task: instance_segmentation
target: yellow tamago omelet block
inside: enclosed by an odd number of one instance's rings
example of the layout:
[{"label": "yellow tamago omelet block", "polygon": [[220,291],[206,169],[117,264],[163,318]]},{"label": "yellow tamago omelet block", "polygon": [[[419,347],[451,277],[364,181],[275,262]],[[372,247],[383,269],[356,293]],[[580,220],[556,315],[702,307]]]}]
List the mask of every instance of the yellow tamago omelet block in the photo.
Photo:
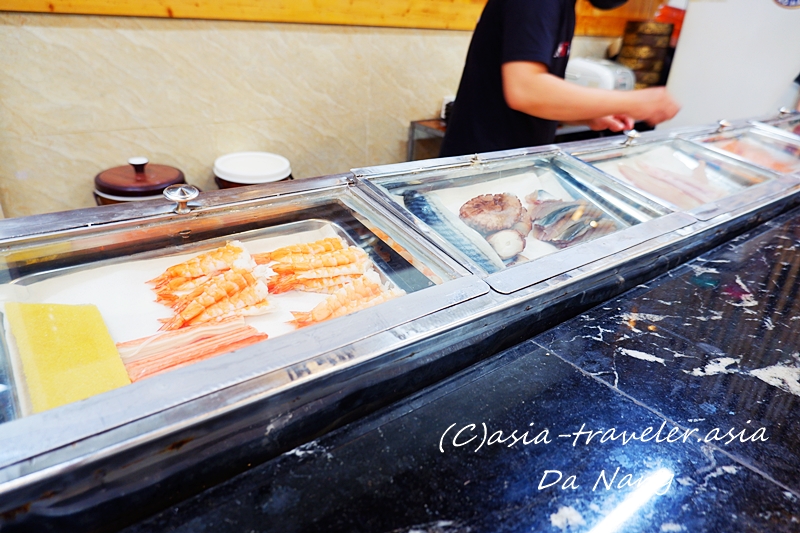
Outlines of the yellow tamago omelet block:
[{"label": "yellow tamago omelet block", "polygon": [[5,306],[6,315],[16,344],[33,410],[36,413],[98,394],[131,383],[113,341],[97,307],[92,305],[34,304],[8,302]]}]

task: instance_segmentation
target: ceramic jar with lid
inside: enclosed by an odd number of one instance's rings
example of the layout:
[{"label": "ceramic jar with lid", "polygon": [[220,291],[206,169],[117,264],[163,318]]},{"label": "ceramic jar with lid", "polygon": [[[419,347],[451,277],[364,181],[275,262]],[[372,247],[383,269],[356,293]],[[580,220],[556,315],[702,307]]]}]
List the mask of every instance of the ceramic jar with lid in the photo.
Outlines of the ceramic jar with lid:
[{"label": "ceramic jar with lid", "polygon": [[162,197],[163,190],[170,185],[186,183],[183,172],[177,168],[165,165],[150,163],[146,157],[134,157],[129,159],[127,165],[112,168],[99,173],[95,178],[95,185],[94,196],[98,205],[106,205],[132,201],[158,199]]}]

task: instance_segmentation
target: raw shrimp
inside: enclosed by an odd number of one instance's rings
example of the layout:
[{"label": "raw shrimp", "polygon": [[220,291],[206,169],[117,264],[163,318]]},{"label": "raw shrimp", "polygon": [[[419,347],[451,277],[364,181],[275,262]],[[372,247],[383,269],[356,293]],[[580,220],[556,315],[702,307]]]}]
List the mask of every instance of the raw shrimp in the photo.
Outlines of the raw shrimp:
[{"label": "raw shrimp", "polygon": [[356,301],[350,302],[345,306],[335,311],[330,318],[335,318],[340,316],[344,316],[353,312],[368,308],[405,294],[405,292],[399,289],[392,289],[387,291],[384,291],[375,296],[364,301]]},{"label": "raw shrimp", "polygon": [[312,323],[318,322],[342,316],[377,305],[394,298],[406,294],[403,290],[393,289],[388,291],[382,292],[367,298],[353,301],[336,309],[327,316],[319,320],[314,320],[310,313],[292,313],[295,317],[295,323],[300,326],[310,325]]},{"label": "raw shrimp", "polygon": [[154,289],[157,295],[157,301],[162,303],[167,302],[173,302],[183,295],[193,290],[210,279],[210,276],[201,276],[197,278],[175,277],[162,286]]},{"label": "raw shrimp", "polygon": [[[280,280],[274,285],[270,287],[270,291],[275,294],[294,290],[327,293],[331,293],[349,283],[353,281],[361,275],[361,272],[353,274],[339,275],[330,277],[308,278],[301,278],[298,276],[288,276]],[[337,269],[342,267],[333,267]]]},{"label": "raw shrimp", "polygon": [[184,316],[186,320],[200,313],[204,309],[228,296],[232,296],[238,292],[255,283],[256,279],[250,271],[237,269],[231,269],[215,276],[199,286],[191,292],[175,301],[172,305],[174,311],[183,315],[192,308],[198,311],[192,316]]},{"label": "raw shrimp", "polygon": [[755,143],[744,140],[733,140],[728,143],[719,146],[719,148],[748,160],[753,163],[783,173],[788,173],[797,169],[798,162],[793,160],[791,156],[764,148]]},{"label": "raw shrimp", "polygon": [[356,275],[366,273],[371,265],[369,261],[364,260],[339,266],[326,267],[322,267],[311,270],[301,271],[294,274],[297,279],[306,279],[327,278],[345,275]]},{"label": "raw shrimp", "polygon": [[293,290],[293,285],[314,283],[314,281],[323,278],[333,278],[345,276],[350,276],[354,278],[366,273],[372,264],[368,261],[365,260],[340,266],[328,267],[321,267],[316,269],[301,271],[294,273],[285,273],[269,280],[269,285],[270,292],[275,293],[285,292],[289,290]]},{"label": "raw shrimp", "polygon": [[164,273],[148,282],[159,288],[177,278],[192,279],[222,271],[227,270],[236,264],[243,268],[255,266],[241,243],[237,241],[230,241],[224,246],[202,254],[182,263],[169,267]]},{"label": "raw shrimp", "polygon": [[321,302],[309,312],[292,312],[295,318],[295,322],[299,325],[305,325],[326,320],[333,317],[338,312],[352,303],[359,302],[365,302],[380,294],[383,290],[382,286],[365,276],[361,276],[340,289],[335,291],[323,301]]},{"label": "raw shrimp", "polygon": [[331,237],[308,243],[303,243],[279,248],[271,252],[260,254],[254,254],[253,257],[257,264],[264,264],[273,261],[278,261],[282,257],[289,255],[309,255],[325,253],[343,249],[345,244],[343,240],[339,237]]},{"label": "raw shrimp", "polygon": [[[187,320],[183,320],[180,315],[166,321],[160,330],[166,330],[177,329],[186,324],[196,324],[226,318],[230,316],[248,314],[259,314],[252,311],[265,312],[267,307],[268,286],[260,279],[253,284],[231,296],[226,297],[207,307],[200,313]],[[251,307],[255,307],[245,313],[244,309]]]},{"label": "raw shrimp", "polygon": [[280,259],[278,263],[271,265],[272,270],[279,274],[290,274],[303,271],[309,271],[327,267],[335,267],[339,266],[365,262],[367,259],[367,254],[361,249],[355,246],[351,246],[346,249],[314,255],[296,255],[292,254],[284,256]]}]

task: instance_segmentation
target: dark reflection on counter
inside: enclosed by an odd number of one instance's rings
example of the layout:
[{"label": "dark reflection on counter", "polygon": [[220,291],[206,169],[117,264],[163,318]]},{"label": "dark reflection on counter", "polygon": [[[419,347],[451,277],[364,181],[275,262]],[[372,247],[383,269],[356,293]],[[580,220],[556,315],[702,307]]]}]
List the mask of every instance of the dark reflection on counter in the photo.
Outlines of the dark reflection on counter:
[{"label": "dark reflection on counter", "polygon": [[[775,531],[793,531],[792,517],[800,516],[798,501],[763,477],[727,457],[717,449],[692,442],[654,442],[667,436],[674,425],[540,348],[525,343],[456,378],[394,407],[383,415],[365,420],[289,453],[128,531],[429,531],[587,531],[600,524],[600,531],[731,531],[771,528]],[[650,426],[652,441],[605,441],[598,435],[587,443],[586,429],[640,434]]]},{"label": "dark reflection on counter", "polygon": [[[800,427],[791,421],[800,419],[800,341],[795,330],[800,323],[799,279],[800,263],[800,231],[793,215],[764,226],[760,231],[741,237],[651,283],[575,320],[569,330],[558,327],[537,339],[538,343],[682,425],[695,424],[703,435],[718,427],[722,437],[731,429],[740,437],[716,441],[741,461],[761,470],[790,489],[800,492]],[[766,436],[756,445],[745,437],[753,435],[758,428],[765,428]]]},{"label": "dark reflection on counter", "polygon": [[800,527],[800,431],[796,422],[800,416],[800,341],[791,329],[800,320],[797,279],[800,268],[800,211],[794,211],[655,280],[385,410],[281,456],[127,530],[131,533],[151,531],[288,531],[493,532],[542,531],[563,532],[798,531]]}]

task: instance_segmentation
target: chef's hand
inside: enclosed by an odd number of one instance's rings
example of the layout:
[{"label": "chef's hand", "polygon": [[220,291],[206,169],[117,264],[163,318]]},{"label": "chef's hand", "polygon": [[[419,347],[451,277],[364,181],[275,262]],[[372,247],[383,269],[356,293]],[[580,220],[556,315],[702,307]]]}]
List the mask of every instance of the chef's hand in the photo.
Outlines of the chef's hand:
[{"label": "chef's hand", "polygon": [[672,118],[680,111],[680,106],[671,96],[664,87],[652,87],[633,91],[630,93],[634,100],[634,106],[630,113],[636,120],[645,121],[652,126],[656,125]]},{"label": "chef's hand", "polygon": [[634,119],[627,115],[609,115],[600,118],[592,119],[587,121],[587,125],[594,131],[601,131],[607,129],[611,131],[616,132],[633,129],[634,123]]}]

